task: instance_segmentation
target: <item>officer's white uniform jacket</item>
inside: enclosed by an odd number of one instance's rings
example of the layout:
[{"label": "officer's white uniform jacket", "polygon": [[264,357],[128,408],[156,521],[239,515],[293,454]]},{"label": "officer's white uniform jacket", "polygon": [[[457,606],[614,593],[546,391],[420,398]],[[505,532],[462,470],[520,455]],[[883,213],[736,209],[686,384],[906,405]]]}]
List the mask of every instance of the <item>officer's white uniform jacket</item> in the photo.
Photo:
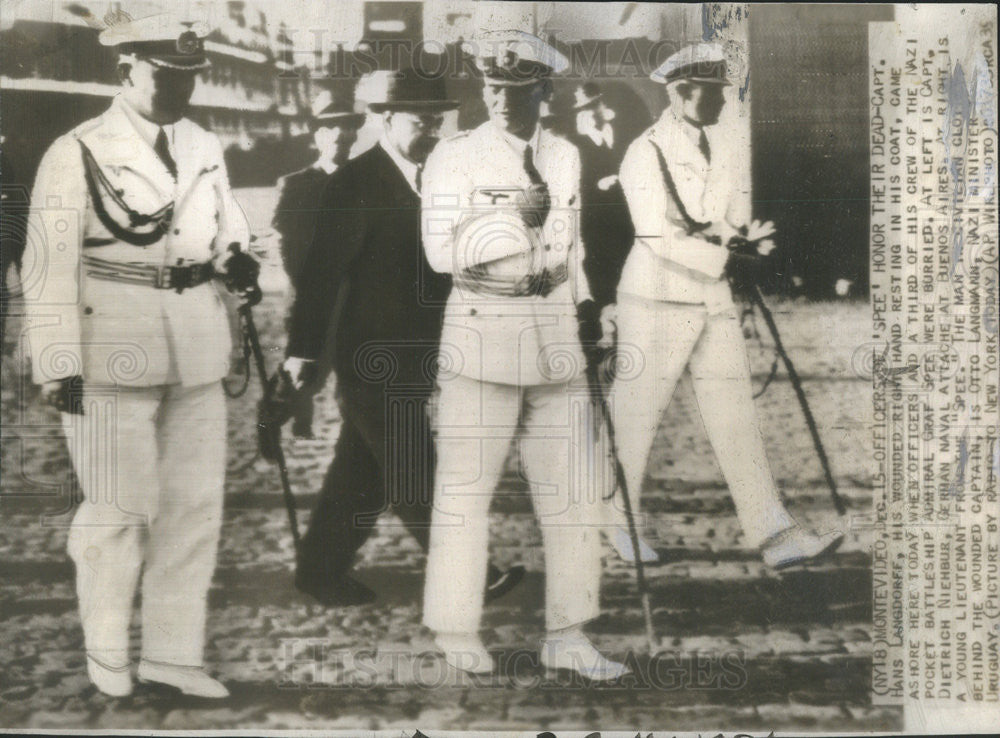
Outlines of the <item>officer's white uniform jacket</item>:
[{"label": "officer's white uniform jacket", "polygon": [[[33,193],[28,246],[25,258],[25,287],[34,382],[39,383],[79,373],[89,385],[149,386],[178,382],[191,386],[216,381],[227,373],[231,339],[226,312],[214,280],[179,292],[97,278],[81,261],[83,254],[109,261],[148,265],[171,265],[223,260],[232,241],[244,248],[249,240],[248,223],[231,193],[219,138],[185,118],[165,128],[178,173],[176,182],[152,147],[157,126],[139,117],[119,95],[106,112],[56,140],[41,161]],[[99,221],[86,184],[80,141],[87,146],[104,175],[131,209],[147,215],[174,201],[174,214],[167,233],[150,246],[137,246],[117,240]]]},{"label": "officer's white uniform jacket", "polygon": [[704,238],[687,234],[686,224],[668,188],[659,163],[656,147],[661,151],[679,196],[691,218],[698,222],[715,224],[724,244],[749,218],[749,169],[743,147],[719,125],[705,128],[711,154],[711,162],[706,161],[698,146],[698,129],[676,117],[668,107],[657,122],[631,144],[621,165],[620,178],[635,228],[636,237],[618,287],[618,293],[660,301],[704,304],[711,314],[733,307],[730,286],[720,273],[726,259],[726,248],[708,243]]},{"label": "officer's white uniform jacket", "polygon": [[[455,283],[446,308],[441,344],[442,370],[487,382],[526,386],[570,381],[583,373],[584,363],[578,339],[574,304],[591,297],[582,267],[583,249],[578,237],[580,170],[579,153],[570,142],[539,128],[528,142],[503,133],[495,124],[489,122],[439,143],[428,159],[422,177],[422,239],[428,262],[435,271],[461,275],[474,266],[517,277],[536,272],[539,264],[550,270],[568,269],[569,278],[546,296],[537,295],[516,297],[478,294]],[[553,205],[541,229],[525,227],[511,205],[519,190],[532,184],[524,166],[524,149],[531,146],[534,164],[547,186]]]}]

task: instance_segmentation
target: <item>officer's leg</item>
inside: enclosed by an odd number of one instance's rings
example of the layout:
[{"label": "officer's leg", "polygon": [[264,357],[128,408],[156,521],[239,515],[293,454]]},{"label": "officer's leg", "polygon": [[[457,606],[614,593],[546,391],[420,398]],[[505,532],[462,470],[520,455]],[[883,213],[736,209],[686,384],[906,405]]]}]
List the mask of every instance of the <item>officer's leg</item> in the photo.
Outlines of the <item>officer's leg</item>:
[{"label": "officer's leg", "polygon": [[226,410],[223,392],[218,382],[191,387],[171,385],[162,403],[157,421],[161,496],[158,511],[150,526],[142,593],[142,647],[144,659],[173,664],[198,666],[202,664],[208,591],[215,568],[217,547],[221,528],[226,457]]},{"label": "officer's leg", "polygon": [[791,526],[794,522],[781,501],[767,459],[762,435],[752,396],[749,362],[744,339],[735,311],[708,317],[704,332],[691,357],[690,365],[695,393],[705,427],[733,499],[748,545],[756,546],[770,536]]},{"label": "officer's leg", "polygon": [[459,376],[441,379],[437,436],[438,459],[424,598],[424,624],[438,633],[474,633],[479,629],[486,581],[488,554],[488,516],[490,501],[501,474],[511,439],[516,431],[521,392],[517,386],[488,383]]},{"label": "officer's leg", "polygon": [[68,539],[68,551],[76,566],[77,591],[87,652],[108,666],[120,666],[128,662],[129,627],[134,597],[143,558],[143,541],[147,524],[155,512],[159,487],[154,419],[160,400],[162,389],[119,389],[109,388],[86,388],[83,416],[63,414],[63,424],[71,457],[84,497],[74,517]]},{"label": "officer's leg", "polygon": [[360,526],[358,516],[373,505],[370,501],[380,499],[383,484],[377,461],[368,446],[361,432],[351,418],[345,414],[334,452],[334,457],[328,469],[306,532],[303,538],[297,569],[301,576],[320,582],[332,581],[344,574],[352,566],[356,552],[370,535],[372,525]]},{"label": "officer's leg", "polygon": [[[639,499],[650,450],[664,412],[669,404],[704,322],[704,311],[696,306],[659,302],[623,296],[618,305],[618,320],[620,364],[610,397],[616,431],[618,455],[624,469],[633,511],[637,513],[636,522],[641,522]],[[616,525],[624,526],[623,503],[616,494],[611,507],[611,518]]]},{"label": "officer's leg", "polygon": [[600,555],[599,520],[594,513],[594,486],[583,472],[589,465],[584,457],[590,452],[586,442],[589,405],[588,391],[584,380],[567,384],[543,385],[526,388],[523,421],[525,435],[519,445],[531,486],[533,503],[542,533],[546,566],[546,626],[550,632],[588,621],[599,615]]}]

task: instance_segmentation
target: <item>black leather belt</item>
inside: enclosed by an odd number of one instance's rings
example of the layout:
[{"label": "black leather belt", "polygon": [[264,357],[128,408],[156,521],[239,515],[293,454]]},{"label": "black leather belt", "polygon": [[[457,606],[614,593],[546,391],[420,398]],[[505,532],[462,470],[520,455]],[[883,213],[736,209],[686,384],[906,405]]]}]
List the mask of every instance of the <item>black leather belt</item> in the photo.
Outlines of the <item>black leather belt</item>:
[{"label": "black leather belt", "polygon": [[177,265],[156,265],[119,262],[83,255],[82,260],[87,276],[99,279],[148,286],[158,289],[174,289],[181,292],[185,289],[197,286],[211,280],[215,274],[212,262],[196,263]]}]

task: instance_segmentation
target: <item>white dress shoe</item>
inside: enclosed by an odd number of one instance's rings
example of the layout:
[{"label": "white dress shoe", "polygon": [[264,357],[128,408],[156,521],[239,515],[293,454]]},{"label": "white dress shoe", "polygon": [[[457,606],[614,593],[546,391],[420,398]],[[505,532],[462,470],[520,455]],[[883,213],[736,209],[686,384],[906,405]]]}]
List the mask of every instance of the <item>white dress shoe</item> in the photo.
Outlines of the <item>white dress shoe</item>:
[{"label": "white dress shoe", "polygon": [[549,670],[572,670],[593,681],[612,681],[630,673],[630,669],[621,663],[610,660],[601,654],[582,631],[573,629],[548,634],[542,642],[540,654],[541,662]]},{"label": "white dress shoe", "polygon": [[138,677],[140,682],[154,682],[168,685],[177,688],[184,694],[203,698],[218,699],[229,697],[229,691],[222,683],[208,675],[202,667],[176,665],[148,660],[142,660],[138,668]]},{"label": "white dress shoe", "polygon": [[765,563],[774,569],[779,570],[800,564],[815,561],[830,554],[838,548],[844,539],[844,533],[837,531],[831,531],[818,535],[799,526],[795,525],[773,536],[762,544],[761,551]]},{"label": "white dress shoe", "polygon": [[[634,550],[629,532],[626,528],[618,526],[612,529],[608,534],[609,540],[621,559],[632,564],[635,560]],[[654,563],[660,561],[657,553],[642,537],[638,536],[639,549],[642,562],[647,563]]]},{"label": "white dress shoe", "polygon": [[127,663],[121,666],[114,666],[107,663],[88,652],[87,657],[87,670],[89,679],[97,688],[100,692],[113,697],[122,697],[130,695],[133,690],[133,683],[131,673],[131,665]]},{"label": "white dress shoe", "polygon": [[493,672],[494,668],[493,658],[488,652],[477,634],[451,633],[438,633],[435,637],[435,643],[443,651],[446,662],[458,670],[473,674],[488,674]]}]

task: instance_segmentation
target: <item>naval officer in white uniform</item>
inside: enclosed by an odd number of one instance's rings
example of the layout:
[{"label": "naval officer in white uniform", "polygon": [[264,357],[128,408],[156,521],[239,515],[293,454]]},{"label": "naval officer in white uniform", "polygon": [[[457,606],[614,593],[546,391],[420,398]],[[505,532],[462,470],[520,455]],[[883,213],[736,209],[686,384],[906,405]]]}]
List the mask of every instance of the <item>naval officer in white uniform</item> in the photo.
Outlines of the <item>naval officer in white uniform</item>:
[{"label": "naval officer in white uniform", "polygon": [[42,386],[42,397],[63,411],[63,426],[83,496],[69,532],[68,549],[75,566],[89,677],[102,692],[121,697],[133,691],[128,637],[136,589],[142,581],[142,643],[138,677],[203,697],[226,697],[227,689],[203,670],[207,593],[214,569],[221,522],[226,453],[226,408],[220,380],[227,372],[231,343],[229,325],[216,278],[220,276],[247,298],[256,294],[257,263],[243,251],[249,243],[248,224],[231,191],[219,139],[185,117],[198,72],[209,64],[202,45],[208,29],[162,16],[120,22],[101,33],[100,43],[117,47],[122,88],[105,112],[56,140],[42,159],[35,183],[30,216],[35,234],[24,257],[39,277],[26,286],[34,381]]},{"label": "naval officer in white uniform", "polygon": [[[643,371],[616,380],[611,393],[620,454],[634,510],[639,510],[639,494],[651,444],[682,373],[689,368],[702,419],[731,494],[748,544],[760,548],[765,562],[777,569],[806,561],[832,551],[843,539],[839,532],[819,536],[798,525],[783,505],[772,475],[752,397],[748,357],[728,278],[749,271],[745,255],[733,255],[734,244],[756,242],[765,246],[774,226],[750,221],[748,145],[716,124],[725,103],[726,63],[720,46],[700,43],[675,53],[650,78],[665,85],[670,103],[658,121],[634,141],[623,160],[620,177],[637,234],[617,289],[618,346],[643,357]],[[620,501],[616,500],[611,518],[619,529],[625,526]]]},{"label": "naval officer in white uniform", "polygon": [[484,96],[491,120],[439,144],[428,159],[423,178],[422,242],[431,268],[454,275],[441,338],[440,396],[437,422],[438,464],[424,602],[424,620],[452,665],[470,672],[489,672],[494,666],[478,635],[487,565],[489,504],[520,421],[524,430],[519,446],[543,538],[546,568],[546,634],[540,656],[547,667],[573,669],[595,680],[615,679],[627,670],[602,656],[583,633],[582,625],[598,615],[601,552],[595,492],[586,471],[591,448],[588,436],[588,400],[577,312],[597,320],[582,265],[583,251],[578,236],[580,162],[576,147],[539,126],[540,104],[551,93],[549,75],[569,65],[564,55],[530,34],[510,31],[477,38],[477,58],[484,75]]}]

